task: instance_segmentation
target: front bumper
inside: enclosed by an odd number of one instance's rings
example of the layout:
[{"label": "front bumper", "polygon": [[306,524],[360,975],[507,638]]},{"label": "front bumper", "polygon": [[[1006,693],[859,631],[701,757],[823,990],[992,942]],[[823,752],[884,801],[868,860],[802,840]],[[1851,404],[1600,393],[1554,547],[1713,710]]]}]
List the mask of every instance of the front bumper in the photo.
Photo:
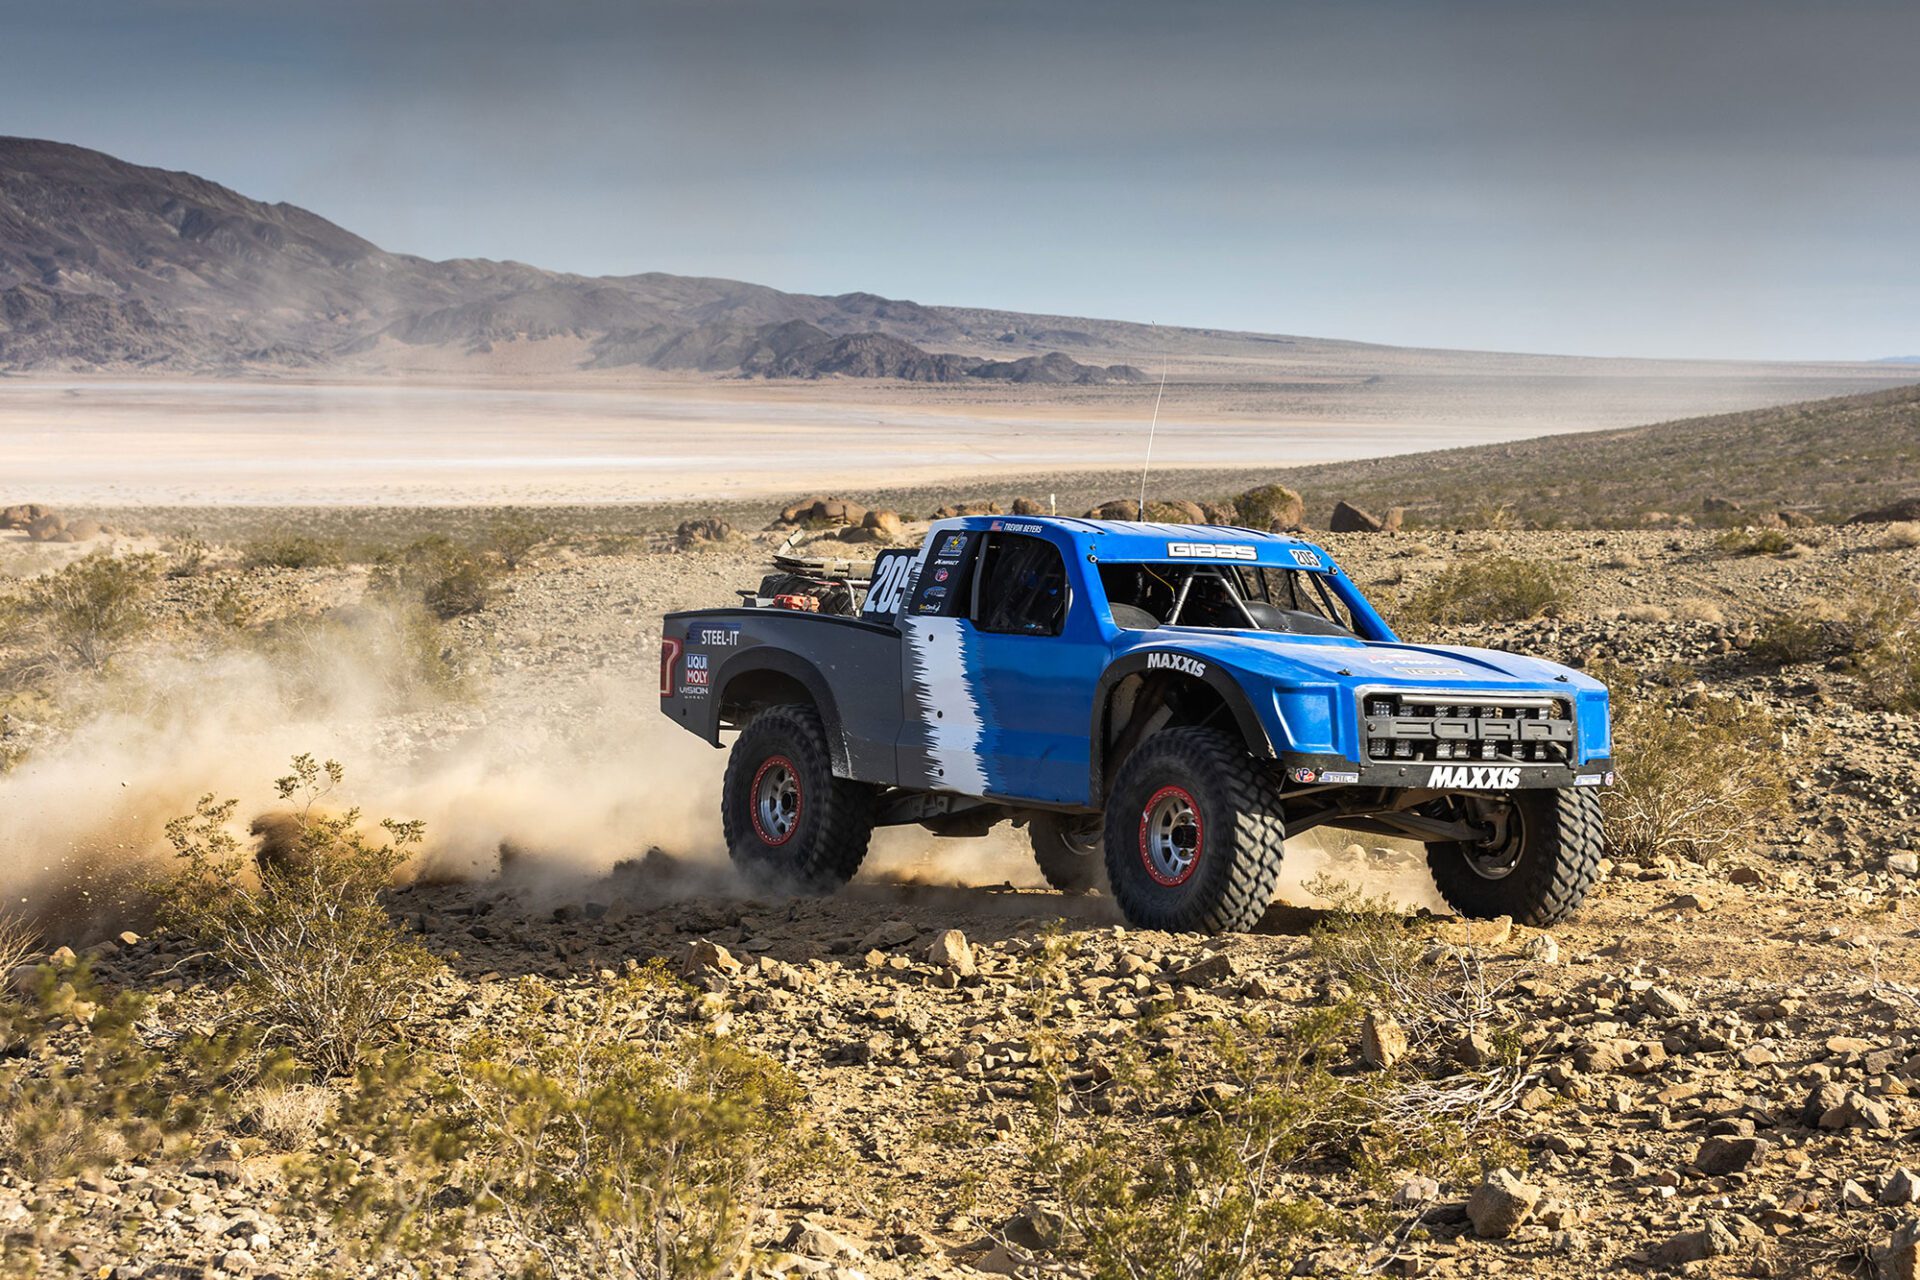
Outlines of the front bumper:
[{"label": "front bumper", "polygon": [[1278,758],[1282,775],[1289,783],[1300,786],[1342,785],[1402,790],[1479,791],[1497,792],[1526,789],[1550,789],[1610,785],[1616,780],[1611,758],[1594,758],[1578,765],[1433,761],[1359,763],[1343,756],[1284,752]]}]

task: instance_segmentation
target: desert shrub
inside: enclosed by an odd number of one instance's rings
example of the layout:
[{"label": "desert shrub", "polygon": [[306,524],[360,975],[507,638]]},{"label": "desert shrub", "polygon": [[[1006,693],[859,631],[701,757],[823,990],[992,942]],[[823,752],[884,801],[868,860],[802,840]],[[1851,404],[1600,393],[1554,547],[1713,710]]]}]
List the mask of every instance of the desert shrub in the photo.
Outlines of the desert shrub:
[{"label": "desert shrub", "polygon": [[162,549],[166,564],[166,576],[174,579],[195,577],[204,572],[211,553],[209,545],[202,539],[191,537],[175,537],[167,540]]},{"label": "desert shrub", "polygon": [[1784,810],[1787,797],[1782,780],[1786,773],[1780,730],[1762,707],[1723,697],[1683,700],[1670,690],[1638,685],[1629,672],[1611,674],[1613,747],[1617,784],[1601,794],[1610,845],[1624,855],[1640,859],[1676,855],[1704,861],[1737,850],[1752,841],[1768,821]]},{"label": "desert shrub", "polygon": [[1414,627],[1520,621],[1560,611],[1570,601],[1571,589],[1565,572],[1557,566],[1506,555],[1490,555],[1455,565],[1434,576],[1408,600],[1402,610],[1403,618]]},{"label": "desert shrub", "polygon": [[497,575],[497,569],[472,548],[440,534],[419,539],[384,557],[375,569],[371,583],[374,593],[390,598],[417,602],[441,620],[478,612],[490,602]]},{"label": "desert shrub", "polygon": [[102,992],[83,967],[56,968],[44,965],[25,992],[0,996],[0,1165],[36,1179],[71,1175],[120,1160],[151,1160],[227,1113],[233,1084],[261,1068],[253,1052],[257,1041],[246,1027],[223,1037],[188,1036],[149,1045],[138,1029],[148,1005],[138,994]]},{"label": "desert shrub", "polygon": [[1664,623],[1672,620],[1672,612],[1660,605],[1649,603],[1642,603],[1626,607],[1622,612],[1622,617],[1625,621],[1637,623]]},{"label": "desert shrub", "polygon": [[517,570],[525,564],[529,554],[553,538],[553,530],[549,527],[513,512],[495,520],[487,529],[483,544],[485,550],[496,556],[508,571]]},{"label": "desert shrub", "polygon": [[1862,577],[1853,578],[1838,597],[1771,614],[1761,622],[1750,652],[1758,660],[1784,664],[1840,659],[1860,676],[1860,697],[1868,706],[1903,711],[1920,710],[1920,588],[1904,580]]},{"label": "desert shrub", "polygon": [[241,1004],[308,1066],[323,1075],[349,1071],[368,1047],[391,1034],[412,1009],[435,962],[394,924],[384,908],[382,893],[422,836],[422,824],[383,820],[384,842],[362,833],[359,809],[330,813],[319,807],[344,778],[340,765],[303,755],[293,759],[293,772],[275,783],[280,798],[292,805],[275,855],[255,867],[230,829],[236,802],[204,795],[191,813],[170,821],[166,833],[181,865],[160,887],[168,921],[193,937],[237,976]]},{"label": "desert shrub", "polygon": [[50,647],[90,670],[99,670],[151,624],[150,604],[159,573],[160,557],[150,554],[118,557],[101,550],[29,584],[23,603],[24,616],[39,627]]},{"label": "desert shrub", "polygon": [[270,659],[283,697],[292,706],[324,708],[331,699],[371,694],[388,710],[433,705],[468,692],[468,673],[463,649],[447,634],[447,628],[422,605],[407,601],[385,601],[312,615],[296,615],[271,622],[257,633],[254,644]]},{"label": "desert shrub", "polygon": [[335,540],[294,533],[282,532],[262,536],[247,543],[243,549],[243,561],[250,568],[307,569],[336,566],[346,558],[342,546]]},{"label": "desert shrub", "polygon": [[1794,550],[1798,543],[1786,532],[1778,529],[1736,529],[1727,530],[1716,539],[1714,544],[1717,551],[1726,556],[1782,555]]},{"label": "desert shrub", "polygon": [[568,1011],[559,1022],[543,1012],[560,1002],[553,990],[530,978],[517,988],[500,1023],[440,1060],[401,1054],[363,1068],[360,1088],[342,1104],[342,1132],[382,1159],[373,1167],[342,1159],[320,1169],[328,1194],[371,1228],[374,1240],[406,1251],[457,1235],[466,1221],[484,1217],[524,1248],[529,1274],[574,1272],[665,1280],[742,1274],[751,1255],[751,1237],[767,1195],[816,1156],[800,1086],[781,1065],[697,1030],[674,1034],[661,1002],[684,998],[658,969],[640,969],[599,989],[590,1009]]},{"label": "desert shrub", "polygon": [[1673,610],[1674,616],[1682,621],[1716,625],[1724,623],[1725,617],[1719,606],[1706,597],[1685,597],[1675,603]]},{"label": "desert shrub", "polygon": [[[1356,1014],[1349,1005],[1309,1010],[1291,1023],[1269,1026],[1254,1020],[1217,1025],[1210,1036],[1124,1084],[1145,1097],[1179,1099],[1171,1110],[1112,1118],[1073,1131],[1060,1123],[1061,1098],[1045,1088],[1038,1099],[1039,1128],[1029,1151],[1030,1171],[1060,1206],[1059,1252],[1100,1280],[1232,1278],[1250,1274],[1286,1274],[1285,1252],[1309,1236],[1357,1229],[1325,1201],[1299,1192],[1292,1178],[1313,1165],[1332,1164],[1351,1169],[1365,1164],[1371,1077],[1337,1075],[1329,1069],[1351,1040]],[[1195,1095],[1194,1080],[1216,1085]]]},{"label": "desert shrub", "polygon": [[0,992],[4,992],[8,977],[33,955],[38,944],[39,934],[29,921],[10,912],[0,910]]}]

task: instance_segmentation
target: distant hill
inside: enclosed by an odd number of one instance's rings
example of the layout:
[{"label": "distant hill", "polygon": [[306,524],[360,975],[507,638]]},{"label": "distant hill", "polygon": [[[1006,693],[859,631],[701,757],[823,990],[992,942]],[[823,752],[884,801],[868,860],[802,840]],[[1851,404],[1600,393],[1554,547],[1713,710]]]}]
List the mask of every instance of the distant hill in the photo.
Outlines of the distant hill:
[{"label": "distant hill", "polygon": [[[1040,358],[988,359],[973,328],[920,305],[859,293],[828,297],[792,294],[736,281],[652,274],[590,279],[503,261],[435,261],[390,253],[304,209],[254,200],[194,175],[133,165],[98,152],[55,142],[0,137],[0,369],[149,367],[190,373],[322,367],[365,353],[386,342],[484,353],[496,343],[569,337],[586,341],[585,367],[638,366],[791,378],[839,375],[933,381],[1043,381],[1081,384],[1143,379],[1130,367],[1086,364],[1018,338],[1011,344]],[[922,343],[974,346],[972,353],[934,352]]]},{"label": "distant hill", "polygon": [[1839,520],[1920,493],[1920,384],[1878,392],[1625,429],[1563,434],[1532,440],[1292,469],[1278,477],[1308,497],[1310,519],[1323,520],[1336,499],[1374,510],[1403,505],[1413,523],[1479,526],[1503,521],[1592,528],[1636,525],[1651,513],[1706,518],[1709,499],[1715,503],[1714,519],[1724,522],[1791,508],[1825,520]]}]

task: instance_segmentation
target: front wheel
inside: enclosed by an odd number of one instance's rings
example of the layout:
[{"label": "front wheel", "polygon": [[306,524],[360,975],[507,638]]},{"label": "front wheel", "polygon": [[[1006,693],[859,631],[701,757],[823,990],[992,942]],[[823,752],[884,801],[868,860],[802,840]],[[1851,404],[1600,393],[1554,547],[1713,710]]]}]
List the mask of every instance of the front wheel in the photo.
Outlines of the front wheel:
[{"label": "front wheel", "polygon": [[1105,813],[1105,862],[1110,885],[1125,918],[1136,927],[1212,933],[1250,929],[1261,919],[1278,889],[1285,832],[1277,782],[1250,757],[1237,739],[1211,729],[1184,726],[1150,736],[1123,763],[1109,792]]},{"label": "front wheel", "polygon": [[1453,815],[1486,828],[1489,835],[1479,842],[1440,842],[1427,845],[1428,863],[1440,895],[1458,914],[1479,919],[1505,915],[1533,928],[1555,923],[1577,910],[1597,877],[1603,846],[1602,820],[1598,797],[1591,789],[1522,790],[1502,796],[1452,796]]},{"label": "front wheel", "polygon": [[811,893],[831,892],[853,877],[863,860],[873,831],[873,788],[833,775],[824,726],[814,707],[796,704],[770,707],[756,715],[734,744],[725,773],[722,802],[723,829],[734,865],[751,880]]}]

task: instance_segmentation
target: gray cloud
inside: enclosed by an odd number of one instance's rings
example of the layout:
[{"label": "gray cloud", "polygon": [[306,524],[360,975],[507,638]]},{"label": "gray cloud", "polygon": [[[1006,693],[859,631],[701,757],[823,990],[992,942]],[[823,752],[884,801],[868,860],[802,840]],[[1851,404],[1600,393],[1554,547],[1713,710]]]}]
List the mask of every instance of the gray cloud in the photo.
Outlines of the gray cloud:
[{"label": "gray cloud", "polygon": [[391,248],[435,256],[511,257],[589,273],[657,269],[733,275],[811,291],[862,288],[917,298],[1430,344],[1621,353],[1838,357],[1903,354],[1919,347],[1920,79],[1911,73],[1920,9],[1909,3],[1208,3],[900,3],[821,0],[512,4],[486,0],[290,5],[0,0],[0,129],[73,140],[311,207]]}]

